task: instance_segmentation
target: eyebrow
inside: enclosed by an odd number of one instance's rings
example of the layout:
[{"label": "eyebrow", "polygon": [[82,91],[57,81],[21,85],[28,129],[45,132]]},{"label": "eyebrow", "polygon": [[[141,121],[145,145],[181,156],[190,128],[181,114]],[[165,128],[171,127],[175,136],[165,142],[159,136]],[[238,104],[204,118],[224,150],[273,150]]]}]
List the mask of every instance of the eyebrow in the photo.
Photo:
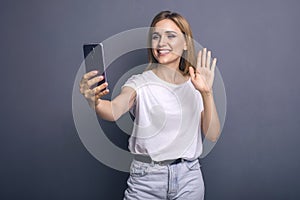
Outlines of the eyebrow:
[{"label": "eyebrow", "polygon": [[[177,34],[177,32],[173,31],[165,31],[165,33],[170,34],[168,33],[172,33]],[[154,32],[151,34],[158,34],[159,36],[159,33],[158,32]]]}]

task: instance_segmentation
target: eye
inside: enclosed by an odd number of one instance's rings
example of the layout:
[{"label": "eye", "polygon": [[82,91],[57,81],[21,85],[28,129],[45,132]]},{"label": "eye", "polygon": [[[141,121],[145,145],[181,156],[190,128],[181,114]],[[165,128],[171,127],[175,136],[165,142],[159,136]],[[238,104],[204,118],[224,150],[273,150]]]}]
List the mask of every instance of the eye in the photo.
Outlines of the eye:
[{"label": "eye", "polygon": [[168,38],[171,39],[176,37],[176,35],[170,34],[172,35],[168,35]]},{"label": "eye", "polygon": [[156,40],[159,39],[159,35],[155,34],[152,35],[152,40]]}]

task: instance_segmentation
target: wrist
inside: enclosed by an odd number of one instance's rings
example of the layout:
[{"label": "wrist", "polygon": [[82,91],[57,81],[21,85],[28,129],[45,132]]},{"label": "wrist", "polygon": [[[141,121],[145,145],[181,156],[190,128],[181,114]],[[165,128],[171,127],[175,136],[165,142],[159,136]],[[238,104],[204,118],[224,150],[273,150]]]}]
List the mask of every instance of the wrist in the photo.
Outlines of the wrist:
[{"label": "wrist", "polygon": [[102,101],[99,97],[99,99],[96,99],[94,103],[95,107],[96,110],[98,108],[102,105],[99,105],[103,102]]},{"label": "wrist", "polygon": [[96,111],[97,109],[97,107],[101,106],[98,104],[102,103],[100,101],[100,99],[96,99],[94,100],[89,100],[88,103],[91,108]]},{"label": "wrist", "polygon": [[204,91],[206,92],[200,91],[200,92],[203,98],[204,97],[209,97],[213,96],[213,91],[211,90],[207,91]]}]

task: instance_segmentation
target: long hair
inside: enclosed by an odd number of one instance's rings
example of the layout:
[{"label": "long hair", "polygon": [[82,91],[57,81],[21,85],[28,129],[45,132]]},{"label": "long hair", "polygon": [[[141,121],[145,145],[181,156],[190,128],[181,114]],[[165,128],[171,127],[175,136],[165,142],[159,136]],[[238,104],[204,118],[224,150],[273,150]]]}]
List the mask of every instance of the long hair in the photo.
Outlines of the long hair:
[{"label": "long hair", "polygon": [[191,66],[195,68],[196,64],[196,58],[194,44],[192,32],[190,25],[184,17],[177,13],[169,11],[163,11],[159,13],[153,18],[148,35],[148,47],[151,47],[151,48],[148,48],[148,60],[149,64],[147,68],[148,69],[150,69],[154,67],[158,62],[154,56],[152,50],[152,36],[153,27],[160,21],[166,19],[172,20],[179,28],[183,34],[185,38],[186,42],[187,50],[184,50],[181,56],[180,60],[179,69],[184,73],[182,74],[187,75],[189,72],[188,68]]}]

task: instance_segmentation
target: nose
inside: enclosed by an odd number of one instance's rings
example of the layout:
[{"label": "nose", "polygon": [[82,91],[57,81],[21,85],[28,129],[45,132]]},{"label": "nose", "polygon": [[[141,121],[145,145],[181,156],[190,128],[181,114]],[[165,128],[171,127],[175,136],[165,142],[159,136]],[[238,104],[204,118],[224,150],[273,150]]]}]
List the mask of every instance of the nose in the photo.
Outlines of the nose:
[{"label": "nose", "polygon": [[158,46],[161,47],[165,45],[166,45],[166,38],[163,34],[163,36],[161,36],[159,41]]}]

